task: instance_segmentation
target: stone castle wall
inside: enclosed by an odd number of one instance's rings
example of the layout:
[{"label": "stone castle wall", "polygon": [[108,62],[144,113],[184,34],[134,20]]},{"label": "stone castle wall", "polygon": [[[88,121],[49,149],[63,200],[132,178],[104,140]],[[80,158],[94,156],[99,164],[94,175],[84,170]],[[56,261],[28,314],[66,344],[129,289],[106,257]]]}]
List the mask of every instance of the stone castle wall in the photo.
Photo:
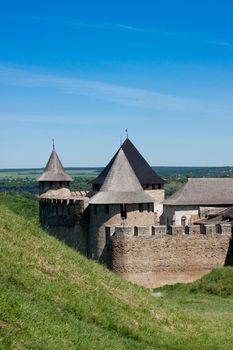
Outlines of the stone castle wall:
[{"label": "stone castle wall", "polygon": [[214,268],[222,266],[226,263],[233,264],[233,251],[231,238],[231,226],[227,224],[202,226],[196,225],[183,227],[179,226],[155,226],[156,215],[147,204],[140,206],[136,204],[127,205],[127,219],[122,221],[120,205],[89,205],[86,209],[85,200],[42,199],[40,203],[40,221],[42,226],[51,234],[82,253],[103,263],[115,272],[128,280],[142,285],[146,287],[156,287],[166,284],[172,284],[178,282],[187,282],[197,279]]},{"label": "stone castle wall", "polygon": [[40,200],[39,207],[40,223],[49,233],[73,248],[81,252],[82,254],[87,255],[86,225],[85,218],[84,209],[85,205],[84,200],[74,200],[44,199]]},{"label": "stone castle wall", "polygon": [[[109,266],[111,265],[111,258],[109,250],[108,241],[108,235],[105,227],[121,225],[123,221],[121,217],[121,210],[119,204],[110,205],[89,205],[88,208],[88,255],[93,258],[102,262]],[[148,211],[148,204],[143,204],[140,212],[138,204],[128,204],[127,207],[127,219],[124,220],[124,224],[132,226],[137,225],[153,225],[155,221],[155,214],[152,209]]]},{"label": "stone castle wall", "polygon": [[[168,233],[165,226],[137,227],[121,227],[111,228],[112,266],[112,270],[126,279],[132,282],[140,284],[146,287],[153,288],[166,284],[173,284],[177,282],[190,282],[209,272],[214,268],[224,266],[229,252],[231,233],[231,226],[226,224],[217,226],[209,225],[204,227],[196,226],[187,227],[184,233],[183,226],[170,226]],[[107,226],[106,230],[110,230]]]}]

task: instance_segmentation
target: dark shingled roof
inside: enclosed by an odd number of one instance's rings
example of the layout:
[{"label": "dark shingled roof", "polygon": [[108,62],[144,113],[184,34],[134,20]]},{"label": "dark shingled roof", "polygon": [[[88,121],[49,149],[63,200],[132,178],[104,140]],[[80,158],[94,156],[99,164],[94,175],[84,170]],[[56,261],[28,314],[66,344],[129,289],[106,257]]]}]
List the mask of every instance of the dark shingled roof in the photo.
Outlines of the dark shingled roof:
[{"label": "dark shingled roof", "polygon": [[109,172],[108,173],[100,190],[97,194],[92,197],[89,203],[92,204],[120,204],[143,203],[153,203],[154,199],[144,191],[137,178],[124,153],[122,149],[120,149],[116,156]]},{"label": "dark shingled roof", "polygon": [[73,181],[71,177],[66,173],[58,156],[55,150],[53,150],[48,161],[43,173],[41,176],[39,176],[37,180],[40,182],[45,181]]},{"label": "dark shingled roof", "polygon": [[186,184],[179,190],[166,200],[162,203],[165,205],[203,205],[207,206],[220,205],[233,205],[233,178],[190,178]]},{"label": "dark shingled roof", "polygon": [[145,184],[153,185],[151,184],[160,185],[166,182],[160,177],[159,177],[146,161],[136,148],[128,138],[127,138],[122,145],[108,164],[103,170],[98,177],[94,179],[91,183],[95,185],[102,185],[105,179],[113,164],[116,157],[121,149],[122,149],[129,162],[129,163],[138,179],[141,185],[147,185]]}]

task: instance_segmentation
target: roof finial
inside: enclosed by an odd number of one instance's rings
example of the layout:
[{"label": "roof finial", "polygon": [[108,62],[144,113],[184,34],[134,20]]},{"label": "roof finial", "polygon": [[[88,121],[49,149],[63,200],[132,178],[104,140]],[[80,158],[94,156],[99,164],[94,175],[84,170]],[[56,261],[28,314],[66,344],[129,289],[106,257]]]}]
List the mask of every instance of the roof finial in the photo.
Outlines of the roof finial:
[{"label": "roof finial", "polygon": [[52,141],[53,145],[53,152],[55,149],[55,145],[54,141],[55,141],[53,137]]},{"label": "roof finial", "polygon": [[128,129],[129,128],[125,129],[126,135],[127,140],[128,138]]}]

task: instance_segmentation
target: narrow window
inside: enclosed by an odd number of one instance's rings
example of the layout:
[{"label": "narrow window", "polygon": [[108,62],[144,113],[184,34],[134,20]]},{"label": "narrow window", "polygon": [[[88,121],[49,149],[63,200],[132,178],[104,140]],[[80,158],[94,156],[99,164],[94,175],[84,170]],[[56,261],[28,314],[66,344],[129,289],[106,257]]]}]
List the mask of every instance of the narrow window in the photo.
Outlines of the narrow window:
[{"label": "narrow window", "polygon": [[139,205],[139,212],[143,212],[143,204],[141,202]]},{"label": "narrow window", "polygon": [[53,182],[50,182],[50,187],[53,187]]},{"label": "narrow window", "polygon": [[127,219],[127,209],[125,204],[121,204],[121,217],[123,220]]},{"label": "narrow window", "polygon": [[59,186],[62,187],[62,182],[59,182]]},{"label": "narrow window", "polygon": [[153,184],[152,187],[152,189],[155,189],[155,184]]},{"label": "narrow window", "polygon": [[108,214],[109,214],[109,205],[107,203],[105,206],[105,213]]}]

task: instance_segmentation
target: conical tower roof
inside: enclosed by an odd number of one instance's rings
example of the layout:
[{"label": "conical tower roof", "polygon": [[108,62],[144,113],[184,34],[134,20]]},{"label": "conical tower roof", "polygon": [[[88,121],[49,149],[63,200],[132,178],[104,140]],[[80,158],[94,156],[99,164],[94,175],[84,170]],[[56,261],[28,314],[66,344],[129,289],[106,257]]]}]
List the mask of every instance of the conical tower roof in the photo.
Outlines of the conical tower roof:
[{"label": "conical tower roof", "polygon": [[43,173],[38,179],[39,182],[46,181],[73,181],[71,177],[66,173],[60,160],[55,150],[53,148],[53,150],[48,161]]},{"label": "conical tower roof", "polygon": [[119,151],[121,149],[123,150],[131,166],[141,185],[162,185],[166,182],[160,177],[156,173],[147,162],[136,148],[131,141],[127,138],[108,164],[99,175],[98,177],[94,179],[91,183],[95,185],[102,185],[107,175],[110,170]]},{"label": "conical tower roof", "polygon": [[122,147],[118,152],[110,169],[99,192],[91,198],[89,204],[119,204],[142,203],[151,203],[154,201],[152,197],[145,192],[143,190],[124,152]]}]

